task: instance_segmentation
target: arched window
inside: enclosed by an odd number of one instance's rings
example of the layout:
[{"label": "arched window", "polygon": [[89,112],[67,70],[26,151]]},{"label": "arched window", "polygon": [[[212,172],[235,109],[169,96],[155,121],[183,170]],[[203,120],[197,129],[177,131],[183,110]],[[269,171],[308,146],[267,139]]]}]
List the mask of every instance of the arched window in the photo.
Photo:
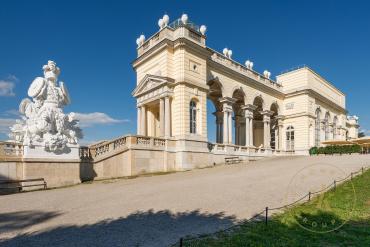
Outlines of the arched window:
[{"label": "arched window", "polygon": [[294,149],[294,127],[292,126],[288,126],[286,130],[286,150],[289,151],[293,151]]},{"label": "arched window", "polygon": [[333,120],[333,139],[335,140],[337,137],[337,120],[338,122],[336,115]]},{"label": "arched window", "polygon": [[325,133],[325,140],[328,140],[329,138],[329,113],[327,112],[325,116],[325,127],[324,125]]},{"label": "arched window", "polygon": [[319,146],[320,144],[320,121],[321,123],[320,114],[320,109],[317,109],[316,112],[315,130],[315,146]]},{"label": "arched window", "polygon": [[198,119],[196,119],[197,115],[196,117],[197,112],[196,103],[193,99],[190,103],[190,132],[191,134],[195,134],[197,131],[197,127],[196,129],[197,124],[196,120]]}]

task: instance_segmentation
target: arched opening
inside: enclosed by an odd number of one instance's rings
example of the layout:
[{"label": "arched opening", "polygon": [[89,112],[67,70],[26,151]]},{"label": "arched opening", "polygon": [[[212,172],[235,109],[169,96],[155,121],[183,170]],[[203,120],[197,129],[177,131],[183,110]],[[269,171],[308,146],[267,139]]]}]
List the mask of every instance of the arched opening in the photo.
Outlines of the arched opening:
[{"label": "arched opening", "polygon": [[330,134],[329,127],[329,121],[330,115],[328,111],[325,115],[324,124],[324,130],[325,136],[325,140],[329,140],[329,132]]},{"label": "arched opening", "polygon": [[254,99],[253,104],[256,108],[253,112],[253,145],[256,147],[262,147],[264,143],[263,142],[264,138],[264,134],[263,117],[261,113],[262,110],[263,112],[263,101],[262,97],[258,96]]},{"label": "arched opening", "polygon": [[207,97],[207,120],[208,126],[207,124],[208,139],[210,142],[223,143],[223,113],[222,104],[219,102],[222,97],[222,87],[218,80],[212,80],[208,82],[209,88],[210,88]]},{"label": "arched opening", "polygon": [[243,106],[245,105],[244,98],[245,97],[244,92],[240,89],[236,89],[238,90],[235,90],[232,96],[233,99],[235,99],[235,103],[233,105],[233,110],[234,114],[233,121],[234,119],[233,130],[234,134],[233,143],[236,145],[245,145],[245,116],[242,107]]},{"label": "arched opening", "polygon": [[190,116],[190,134],[196,134],[197,132],[197,104],[195,100],[191,100],[190,103],[189,107],[190,113],[189,112]]},{"label": "arched opening", "polygon": [[315,146],[320,146],[320,141],[321,143],[320,136],[320,125],[321,121],[320,116],[320,109],[317,109],[315,115],[316,115],[315,124]]},{"label": "arched opening", "polygon": [[292,126],[288,126],[286,130],[286,150],[289,151],[294,151],[294,138],[295,140],[294,133],[294,127]]},{"label": "arched opening", "polygon": [[270,108],[270,110],[272,113],[270,123],[270,147],[275,150],[277,148],[278,144],[278,124],[277,120],[278,112],[278,107],[277,103],[273,103]]}]

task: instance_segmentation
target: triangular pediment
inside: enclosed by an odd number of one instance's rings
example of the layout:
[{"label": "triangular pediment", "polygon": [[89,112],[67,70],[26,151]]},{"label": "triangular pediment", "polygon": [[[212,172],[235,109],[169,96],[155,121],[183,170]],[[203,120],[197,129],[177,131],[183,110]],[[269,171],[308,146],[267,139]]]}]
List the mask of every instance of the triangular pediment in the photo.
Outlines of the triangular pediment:
[{"label": "triangular pediment", "polygon": [[133,96],[136,97],[156,89],[174,82],[174,80],[172,78],[160,76],[153,75],[147,74],[140,82],[137,86],[132,93]]}]

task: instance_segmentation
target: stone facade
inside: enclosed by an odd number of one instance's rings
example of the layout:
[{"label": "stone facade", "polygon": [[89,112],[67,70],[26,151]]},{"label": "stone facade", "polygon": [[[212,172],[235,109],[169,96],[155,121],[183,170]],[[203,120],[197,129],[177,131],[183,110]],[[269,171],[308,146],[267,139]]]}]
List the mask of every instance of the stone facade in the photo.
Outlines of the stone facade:
[{"label": "stone facade", "polygon": [[[310,147],[322,145],[321,141],[337,139],[341,140],[357,138],[358,126],[357,118],[346,118],[345,95],[330,83],[308,67],[303,67],[278,75],[276,82],[270,78],[271,73],[267,71],[261,74],[253,70],[253,62],[247,61],[245,66],[231,59],[232,51],[226,48],[222,54],[206,46],[206,37],[197,26],[189,22],[185,23],[180,19],[168,25],[162,24],[159,31],[147,40],[142,36],[137,48],[138,58],[132,63],[137,75],[137,86],[132,95],[137,99],[138,117],[138,135],[172,138],[174,140],[194,140],[207,143],[207,125],[216,124],[216,143],[261,148],[272,151],[288,151],[297,154],[307,154]],[[212,101],[216,110],[214,123],[207,123],[207,98]]]},{"label": "stone facade", "polygon": [[[138,55],[133,64],[137,77],[136,87],[132,93],[137,101],[137,135],[128,135],[86,147],[79,148],[79,155],[73,155],[74,159],[68,159],[65,155],[61,159],[27,156],[27,145],[16,143],[0,143],[0,178],[23,179],[44,178],[50,188],[80,183],[82,181],[134,176],[142,174],[185,170],[225,163],[226,157],[237,157],[245,161],[254,160],[273,155],[307,155],[310,147],[319,146],[326,140],[345,140],[358,138],[358,118],[346,115],[344,94],[308,67],[299,68],[279,75],[275,81],[271,79],[271,73],[266,70],[261,74],[253,70],[253,62],[246,61],[245,66],[232,59],[232,51],[226,48],[220,53],[206,46],[205,25],[199,28],[188,20],[187,15],[168,25],[168,16],[164,16],[160,24],[160,30],[146,41],[143,35],[137,39]],[[211,101],[215,109],[213,122],[207,123],[207,101]],[[216,143],[208,142],[208,128],[210,124],[216,125]]]}]

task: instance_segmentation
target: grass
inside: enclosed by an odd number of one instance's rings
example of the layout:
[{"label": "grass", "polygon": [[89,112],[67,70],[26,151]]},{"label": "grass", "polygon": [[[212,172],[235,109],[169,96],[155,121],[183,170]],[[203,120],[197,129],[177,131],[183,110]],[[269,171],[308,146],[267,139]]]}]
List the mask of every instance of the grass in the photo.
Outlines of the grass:
[{"label": "grass", "polygon": [[227,233],[218,233],[206,236],[190,241],[184,241],[183,246],[200,247],[219,247],[272,246],[330,246],[362,246],[370,246],[370,170],[368,170],[357,177],[338,186],[335,191],[331,190],[318,196],[313,198],[311,201],[286,210],[282,213],[277,215],[273,215],[266,226],[263,221],[257,222],[249,222],[244,224],[232,231]]}]

